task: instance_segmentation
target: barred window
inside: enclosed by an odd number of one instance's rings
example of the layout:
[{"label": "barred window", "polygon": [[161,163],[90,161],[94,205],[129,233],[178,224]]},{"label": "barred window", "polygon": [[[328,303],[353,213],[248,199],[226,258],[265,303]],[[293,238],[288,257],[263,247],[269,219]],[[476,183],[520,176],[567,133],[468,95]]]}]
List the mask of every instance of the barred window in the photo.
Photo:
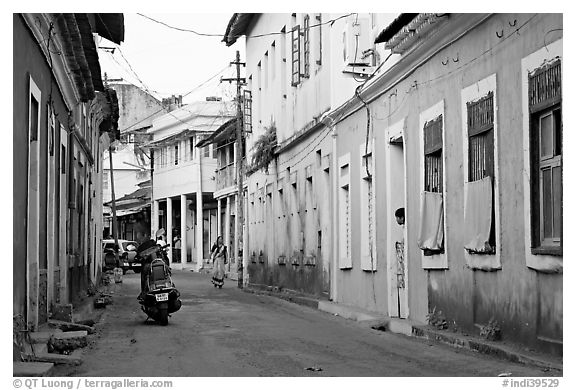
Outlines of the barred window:
[{"label": "barred window", "polygon": [[[487,177],[492,177],[492,187],[495,180],[494,169],[494,93],[490,91],[487,95],[475,101],[467,103],[468,147],[468,182],[478,181]],[[494,192],[492,189],[492,209],[490,233],[488,243],[492,249],[482,253],[489,254],[494,254],[496,246],[495,221]]]},{"label": "barred window", "polygon": [[424,190],[430,192],[435,192],[442,193],[443,183],[442,141],[442,127],[443,123],[442,114],[433,120],[426,122],[424,126],[424,158],[425,162],[424,173]]},{"label": "barred window", "polygon": [[532,250],[534,254],[543,254],[562,255],[562,239],[563,207],[562,190],[563,186],[562,169],[562,149],[561,66],[559,59],[536,70],[529,75],[530,142],[531,170],[531,207],[532,229]]}]

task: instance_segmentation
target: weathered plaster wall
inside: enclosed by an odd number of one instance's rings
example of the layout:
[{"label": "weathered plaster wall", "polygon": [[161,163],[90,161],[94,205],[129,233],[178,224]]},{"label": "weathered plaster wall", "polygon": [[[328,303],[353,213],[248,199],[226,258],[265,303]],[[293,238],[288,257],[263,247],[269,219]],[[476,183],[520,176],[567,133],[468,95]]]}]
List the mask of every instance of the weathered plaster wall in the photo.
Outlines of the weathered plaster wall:
[{"label": "weathered plaster wall", "polygon": [[[407,188],[408,270],[410,318],[421,321],[434,306],[445,313],[449,321],[470,332],[479,331],[474,324],[485,325],[492,318],[499,321],[505,338],[541,348],[558,351],[558,344],[541,342],[539,336],[562,341],[562,275],[540,273],[526,267],[525,238],[529,231],[524,219],[527,208],[524,203],[523,184],[524,163],[522,117],[521,59],[543,47],[545,36],[550,44],[562,34],[548,31],[562,28],[562,15],[546,14],[508,14],[493,16],[459,40],[443,49],[403,81],[370,105],[374,118],[374,133],[377,146],[386,126],[405,118],[405,152],[407,156]],[[496,94],[497,148],[495,157],[497,166],[499,231],[498,242],[502,270],[490,272],[469,269],[465,261],[463,243],[464,209],[464,163],[461,90],[494,74],[496,75]],[[420,171],[423,165],[419,149],[419,113],[444,100],[445,142],[445,210],[448,269],[427,271],[422,268],[421,252],[416,244],[420,221]],[[366,132],[355,130],[365,128],[365,110],[361,110],[347,121],[338,125],[339,129],[348,128],[349,135],[338,134],[338,155],[353,153]],[[354,298],[365,283],[353,269],[340,272],[339,299],[368,308],[368,293],[363,292],[364,298]],[[379,214],[378,235],[387,229],[382,222],[391,217]],[[527,27],[516,34],[511,26],[515,19],[518,27],[528,21]],[[382,197],[382,184],[377,184],[378,205],[385,201]],[[494,32],[503,30],[508,39],[500,40]],[[379,164],[376,169],[376,181],[382,183]],[[379,264],[386,260],[378,258]]]}]

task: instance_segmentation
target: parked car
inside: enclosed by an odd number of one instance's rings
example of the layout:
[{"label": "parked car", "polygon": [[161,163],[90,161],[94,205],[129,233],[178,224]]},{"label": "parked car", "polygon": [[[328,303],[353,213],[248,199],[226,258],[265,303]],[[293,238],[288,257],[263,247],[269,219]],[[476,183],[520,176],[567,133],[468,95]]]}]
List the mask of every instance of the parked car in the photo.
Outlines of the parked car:
[{"label": "parked car", "polygon": [[[135,241],[123,240],[118,240],[119,248],[119,256],[124,275],[130,269],[137,273],[141,272],[141,262],[135,261],[136,251],[138,245]],[[112,239],[102,240],[103,250],[103,266],[106,270],[115,268],[115,262],[114,249],[115,241]]]}]

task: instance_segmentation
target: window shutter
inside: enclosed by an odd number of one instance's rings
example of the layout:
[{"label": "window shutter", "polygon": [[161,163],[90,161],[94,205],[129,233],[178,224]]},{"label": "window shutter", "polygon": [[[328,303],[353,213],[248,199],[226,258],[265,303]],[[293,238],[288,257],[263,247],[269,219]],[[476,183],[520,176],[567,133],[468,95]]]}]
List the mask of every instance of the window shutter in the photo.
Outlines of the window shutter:
[{"label": "window shutter", "polygon": [[561,99],[561,63],[559,59],[534,71],[529,77],[529,104],[531,113],[539,111],[544,108],[559,103]]},{"label": "window shutter", "polygon": [[252,98],[251,91],[245,89],[244,94],[244,129],[246,133],[252,133]]},{"label": "window shutter", "polygon": [[300,26],[298,25],[293,28],[292,33],[292,79],[291,86],[297,86],[300,82]]},{"label": "window shutter", "polygon": [[316,17],[317,23],[317,27],[318,47],[318,59],[316,60],[316,64],[320,66],[321,64],[322,66],[322,17],[319,13]]},{"label": "window shutter", "polygon": [[442,114],[433,120],[426,122],[424,126],[424,153],[427,154],[435,152],[442,149]]},{"label": "window shutter", "polygon": [[310,19],[309,15],[305,15],[304,20],[304,29],[303,33],[304,47],[304,59],[303,64],[304,62],[303,76],[307,78],[310,76]]},{"label": "window shutter", "polygon": [[489,92],[486,96],[474,102],[467,102],[468,118],[468,124],[469,136],[473,136],[490,129],[493,127],[494,118],[493,99],[493,92]]}]

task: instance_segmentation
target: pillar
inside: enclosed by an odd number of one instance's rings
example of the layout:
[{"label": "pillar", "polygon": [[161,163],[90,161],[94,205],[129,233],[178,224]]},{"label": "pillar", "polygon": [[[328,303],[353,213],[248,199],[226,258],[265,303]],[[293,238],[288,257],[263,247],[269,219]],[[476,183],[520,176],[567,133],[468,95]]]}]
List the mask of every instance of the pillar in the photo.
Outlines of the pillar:
[{"label": "pillar", "polygon": [[[166,243],[171,245],[173,244],[172,229],[172,200],[169,196],[166,200],[167,200],[167,218],[166,239]],[[170,264],[172,263],[172,247],[170,246],[167,251]]]},{"label": "pillar", "polygon": [[155,200],[153,202],[153,207],[152,214],[153,212],[151,226],[152,230],[150,235],[152,239],[155,239],[156,231],[158,230],[159,226],[159,201]]},{"label": "pillar", "polygon": [[218,198],[217,201],[217,236],[221,236],[222,235],[221,220],[221,209],[222,211],[221,202],[221,198]]},{"label": "pillar", "polygon": [[203,228],[204,230],[203,221],[203,210],[202,193],[197,191],[196,196],[196,222],[197,226],[196,233],[196,239],[197,261],[197,269],[198,271],[203,268]]},{"label": "pillar", "polygon": [[186,195],[180,195],[181,224],[180,228],[181,250],[181,262],[183,267],[187,261],[187,242],[186,238],[187,226],[187,214]]}]

